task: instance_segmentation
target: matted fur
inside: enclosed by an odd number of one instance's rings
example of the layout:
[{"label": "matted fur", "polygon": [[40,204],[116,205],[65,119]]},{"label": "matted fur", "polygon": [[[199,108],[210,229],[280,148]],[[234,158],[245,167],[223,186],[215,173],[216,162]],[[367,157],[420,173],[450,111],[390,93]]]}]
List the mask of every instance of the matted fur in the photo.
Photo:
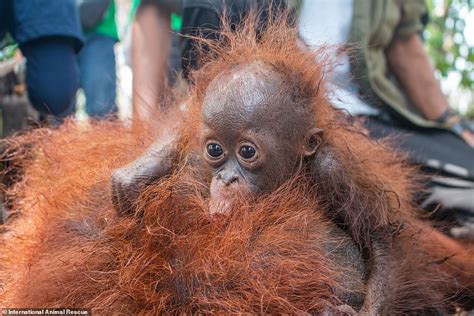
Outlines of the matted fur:
[{"label": "matted fur", "polygon": [[206,195],[201,184],[188,178],[185,165],[174,175],[158,184],[145,193],[135,217],[117,218],[110,202],[108,179],[112,170],[135,156],[147,142],[141,132],[137,135],[113,123],[103,123],[84,127],[68,123],[57,130],[38,130],[20,140],[33,146],[34,160],[25,162],[24,169],[26,175],[13,191],[17,196],[15,208],[22,213],[11,221],[2,237],[0,280],[3,284],[1,306],[26,306],[30,307],[61,306],[91,307],[98,312],[116,311],[127,314],[169,312],[206,312],[219,311],[234,312],[317,311],[338,301],[330,288],[336,286],[335,280],[345,269],[333,270],[337,263],[330,261],[321,248],[322,242],[329,239],[325,218],[314,210],[317,206],[300,187],[291,184],[259,202],[243,205],[228,218],[210,220],[207,214]]},{"label": "matted fur", "polygon": [[[180,313],[279,313],[320,312],[325,308],[339,303],[334,291],[346,272],[344,264],[334,261],[325,245],[341,242],[328,232],[332,227],[326,214],[349,208],[353,209],[346,221],[352,224],[351,233],[358,243],[364,244],[370,237],[370,228],[390,226],[398,221],[410,221],[415,218],[410,203],[412,190],[411,169],[382,144],[370,141],[359,128],[349,126],[342,115],[329,106],[326,99],[322,64],[314,60],[327,60],[323,50],[315,53],[299,50],[295,32],[276,19],[257,40],[253,20],[249,19],[236,33],[223,31],[224,44],[208,43],[216,54],[193,78],[194,84],[187,99],[179,101],[187,106],[186,113],[170,112],[158,125],[164,131],[169,124],[182,123],[181,159],[172,175],[156,183],[140,196],[133,216],[118,218],[110,203],[109,180],[112,170],[136,158],[158,135],[147,127],[128,129],[117,123],[108,122],[83,125],[70,122],[55,130],[41,129],[11,140],[11,159],[23,167],[24,177],[9,193],[14,199],[15,216],[11,218],[0,238],[0,305],[11,307],[88,307],[101,314],[156,314],[161,312]],[[300,179],[293,179],[271,194],[254,201],[241,201],[229,216],[210,219],[207,212],[208,184],[187,162],[188,154],[196,148],[202,98],[209,84],[218,74],[257,60],[262,61],[286,75],[289,85],[302,104],[313,108],[317,125],[324,129],[324,148],[330,148],[340,166],[327,166],[326,171],[336,170],[333,183],[316,183],[313,188]],[[445,300],[455,281],[432,264],[433,258],[418,247],[416,236],[400,234],[397,238],[409,239],[406,258],[393,258],[401,277],[391,281],[395,290],[386,305],[387,313],[392,314],[447,307]],[[330,198],[336,201],[334,209],[328,210]],[[26,145],[29,149],[25,155],[20,149]]]}]

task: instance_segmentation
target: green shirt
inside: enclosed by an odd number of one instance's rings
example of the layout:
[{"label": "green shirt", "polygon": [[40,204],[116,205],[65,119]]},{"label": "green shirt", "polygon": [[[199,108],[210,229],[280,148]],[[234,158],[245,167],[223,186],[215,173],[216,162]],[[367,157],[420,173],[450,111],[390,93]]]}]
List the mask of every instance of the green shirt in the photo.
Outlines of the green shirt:
[{"label": "green shirt", "polygon": [[96,27],[86,33],[92,33],[104,35],[109,36],[117,40],[119,39],[118,36],[117,26],[115,17],[116,11],[115,4],[115,0],[113,0],[110,5],[105,14],[103,19],[102,20]]}]

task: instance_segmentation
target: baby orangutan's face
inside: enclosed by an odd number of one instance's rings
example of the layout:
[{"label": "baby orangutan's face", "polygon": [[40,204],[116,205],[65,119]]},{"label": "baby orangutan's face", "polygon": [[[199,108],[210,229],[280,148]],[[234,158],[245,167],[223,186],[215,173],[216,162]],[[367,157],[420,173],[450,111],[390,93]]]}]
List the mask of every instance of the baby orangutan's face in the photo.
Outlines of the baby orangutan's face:
[{"label": "baby orangutan's face", "polygon": [[258,62],[236,68],[215,78],[207,89],[203,104],[201,144],[204,158],[213,170],[210,192],[211,196],[210,209],[211,214],[229,212],[236,198],[272,191],[293,175],[301,164],[303,157],[313,155],[316,149],[315,136],[319,141],[318,130],[312,126],[312,116],[304,107],[295,103],[290,97],[282,75],[264,64]]}]

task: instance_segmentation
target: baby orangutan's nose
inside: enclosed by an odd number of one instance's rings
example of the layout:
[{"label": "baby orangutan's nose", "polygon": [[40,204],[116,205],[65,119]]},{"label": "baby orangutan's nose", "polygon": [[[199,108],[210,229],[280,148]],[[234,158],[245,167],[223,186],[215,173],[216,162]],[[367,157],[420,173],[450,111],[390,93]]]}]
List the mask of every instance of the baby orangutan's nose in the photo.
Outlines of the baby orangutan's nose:
[{"label": "baby orangutan's nose", "polygon": [[234,185],[238,185],[240,182],[240,178],[238,175],[234,174],[219,174],[216,179],[222,181],[225,186]]}]

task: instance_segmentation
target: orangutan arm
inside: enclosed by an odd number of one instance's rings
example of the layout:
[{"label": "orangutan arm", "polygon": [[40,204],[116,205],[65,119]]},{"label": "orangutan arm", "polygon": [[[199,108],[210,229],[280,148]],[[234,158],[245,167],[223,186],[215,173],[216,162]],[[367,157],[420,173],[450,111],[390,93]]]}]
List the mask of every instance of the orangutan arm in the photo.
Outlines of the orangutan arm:
[{"label": "orangutan arm", "polygon": [[124,215],[130,213],[133,209],[135,202],[145,187],[158,179],[170,173],[177,158],[178,152],[179,135],[175,133],[168,133],[153,144],[137,159],[125,166],[114,171],[111,177],[111,195],[113,204],[119,214]]},{"label": "orangutan arm", "polygon": [[420,221],[416,221],[412,223],[412,226],[403,234],[407,235],[416,233],[418,244],[422,246],[423,251],[430,254],[434,258],[433,263],[438,265],[439,269],[454,277],[462,287],[463,291],[467,293],[470,297],[474,298],[474,245],[471,243],[466,243],[452,238],[442,233],[428,224]]},{"label": "orangutan arm", "polygon": [[[366,292],[363,306],[360,312],[363,315],[377,315],[384,314],[386,306],[390,305],[393,292],[397,290],[397,286],[404,271],[400,264],[413,255],[413,242],[424,252],[429,255],[430,261],[439,261],[439,269],[452,276],[464,287],[472,291],[474,281],[474,264],[473,255],[453,240],[411,216],[403,216],[388,205],[396,205],[395,201],[388,202],[392,195],[384,194],[383,187],[369,186],[367,181],[358,181],[355,176],[351,176],[351,169],[355,163],[348,164],[338,155],[335,147],[324,145],[316,155],[312,170],[318,195],[331,218],[350,235],[365,252],[367,260],[366,265],[367,269]],[[363,177],[365,173],[353,173],[359,177]]]}]

